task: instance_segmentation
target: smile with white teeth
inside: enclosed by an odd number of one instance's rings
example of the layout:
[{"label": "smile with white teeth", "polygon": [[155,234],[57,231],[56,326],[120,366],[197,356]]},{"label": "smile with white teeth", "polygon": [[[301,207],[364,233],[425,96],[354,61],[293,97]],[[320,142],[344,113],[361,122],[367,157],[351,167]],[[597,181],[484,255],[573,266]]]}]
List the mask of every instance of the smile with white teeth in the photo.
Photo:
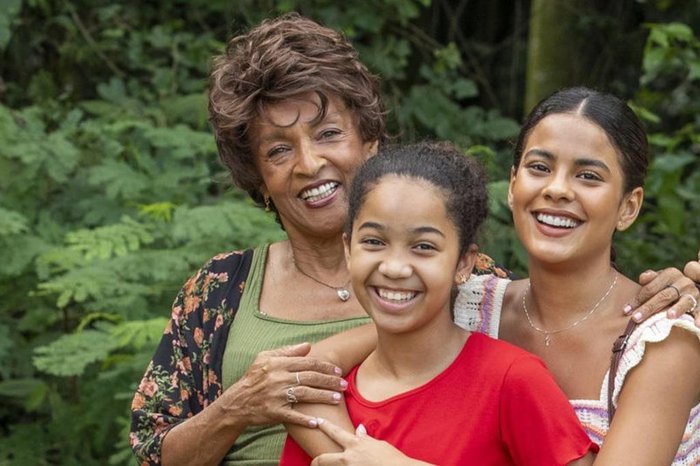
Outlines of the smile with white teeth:
[{"label": "smile with white teeth", "polygon": [[335,191],[339,184],[338,182],[328,182],[314,188],[303,191],[300,195],[303,200],[313,202],[318,201],[327,197],[331,195]]},{"label": "smile with white teeth", "polygon": [[538,213],[536,216],[536,218],[539,222],[550,226],[562,228],[574,228],[578,226],[581,222],[567,217]]},{"label": "smile with white teeth", "polygon": [[377,288],[378,295],[383,299],[390,301],[401,302],[410,300],[414,298],[418,293],[414,291],[397,291]]}]

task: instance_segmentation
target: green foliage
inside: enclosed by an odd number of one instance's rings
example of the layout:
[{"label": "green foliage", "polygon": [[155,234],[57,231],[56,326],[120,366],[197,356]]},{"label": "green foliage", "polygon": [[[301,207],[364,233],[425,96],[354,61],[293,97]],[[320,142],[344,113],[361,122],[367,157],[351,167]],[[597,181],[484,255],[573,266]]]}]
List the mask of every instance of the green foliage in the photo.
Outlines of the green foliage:
[{"label": "green foliage", "polygon": [[[334,2],[323,0],[204,1],[179,2],[0,0],[0,215],[0,464],[125,464],[133,462],[127,444],[128,402],[166,323],[173,297],[187,276],[214,254],[284,238],[273,218],[252,205],[245,195],[227,185],[207,123],[206,86],[209,58],[222,51],[228,34],[244,29],[270,15],[296,10],[343,31],[353,41],[367,65],[382,78],[392,132],[403,141],[429,137],[453,140],[485,163],[490,179],[492,217],[485,227],[482,249],[521,273],[525,258],[513,232],[505,200],[511,140],[518,130],[514,119],[479,103],[490,78],[473,66],[490,46],[465,40],[458,30],[446,35],[427,26],[432,15],[451,5],[425,0],[383,0],[375,2]],[[700,227],[696,204],[700,194],[698,158],[698,42],[692,29],[681,24],[651,24],[640,92],[633,103],[656,129],[651,141],[657,151],[647,189],[650,204],[633,231],[620,236],[620,257],[632,270],[676,263],[693,255]]]}]

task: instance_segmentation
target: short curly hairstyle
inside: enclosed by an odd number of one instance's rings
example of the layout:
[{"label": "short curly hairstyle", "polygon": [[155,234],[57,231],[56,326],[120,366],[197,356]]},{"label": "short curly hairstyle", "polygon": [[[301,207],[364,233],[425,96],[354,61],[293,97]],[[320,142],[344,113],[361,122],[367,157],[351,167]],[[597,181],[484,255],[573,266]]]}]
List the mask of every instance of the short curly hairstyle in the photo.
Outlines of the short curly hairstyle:
[{"label": "short curly hairstyle", "polygon": [[349,200],[349,213],[345,229],[346,234],[351,237],[354,222],[367,196],[383,178],[389,175],[424,180],[437,188],[444,195],[447,214],[459,233],[460,245],[460,254],[466,253],[468,245],[475,242],[478,230],[488,213],[488,195],[484,171],[476,159],[466,155],[449,142],[431,142],[427,141],[415,144],[388,146],[381,148],[377,155],[369,159],[358,169],[351,186]]},{"label": "short curly hairstyle", "polygon": [[228,169],[235,185],[246,191],[259,206],[263,205],[263,197],[260,191],[262,180],[256,165],[251,143],[251,126],[262,113],[265,105],[279,102],[310,92],[316,93],[320,99],[319,119],[324,118],[330,96],[338,97],[352,113],[363,142],[384,142],[386,138],[385,112],[379,91],[379,80],[359,61],[358,53],[342,34],[295,13],[291,13],[274,19],[265,20],[245,34],[233,38],[229,41],[225,53],[214,58],[210,79],[209,102],[209,118],[212,124],[220,158]]}]

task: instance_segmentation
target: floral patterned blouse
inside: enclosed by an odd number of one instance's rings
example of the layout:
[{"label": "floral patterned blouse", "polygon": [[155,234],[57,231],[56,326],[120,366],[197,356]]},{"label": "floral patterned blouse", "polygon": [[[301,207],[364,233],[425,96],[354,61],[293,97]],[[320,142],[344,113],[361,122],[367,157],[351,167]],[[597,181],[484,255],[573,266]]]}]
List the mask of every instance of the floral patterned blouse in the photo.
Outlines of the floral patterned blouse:
[{"label": "floral patterned blouse", "polygon": [[[159,465],[162,440],[169,430],[179,423],[199,413],[222,394],[222,361],[227,338],[243,292],[253,256],[253,249],[225,253],[215,256],[188,280],[177,295],[172,307],[171,319],[138,387],[133,399],[131,409],[132,414],[130,444],[141,465]],[[474,272],[478,274],[492,274],[506,278],[510,273],[496,266],[492,259],[481,254],[477,261]]]}]

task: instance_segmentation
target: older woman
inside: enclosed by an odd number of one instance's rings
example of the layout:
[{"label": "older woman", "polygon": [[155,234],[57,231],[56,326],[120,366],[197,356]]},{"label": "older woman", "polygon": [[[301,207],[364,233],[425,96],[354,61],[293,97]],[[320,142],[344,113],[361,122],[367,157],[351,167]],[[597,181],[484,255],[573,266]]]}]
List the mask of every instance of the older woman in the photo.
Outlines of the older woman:
[{"label": "older woman", "polygon": [[[274,212],[289,239],[242,252],[231,252],[215,256],[186,283],[173,304],[172,318],[137,390],[132,405],[131,445],[142,464],[229,464],[276,465],[284,438],[283,422],[314,426],[315,419],[292,409],[295,402],[337,403],[346,385],[335,366],[304,357],[310,349],[306,342],[312,342],[369,321],[350,289],[341,236],[347,213],[347,188],[356,168],[374,153],[385,137],[384,113],[376,79],[358,59],[357,52],[340,34],[295,14],[264,22],[228,44],[227,52],[215,60],[210,93],[210,113],[221,158],[230,171],[236,185],[246,191],[257,204]],[[677,269],[664,272],[648,289],[653,294],[667,283],[685,280]],[[649,304],[670,302],[657,297]]]}]

